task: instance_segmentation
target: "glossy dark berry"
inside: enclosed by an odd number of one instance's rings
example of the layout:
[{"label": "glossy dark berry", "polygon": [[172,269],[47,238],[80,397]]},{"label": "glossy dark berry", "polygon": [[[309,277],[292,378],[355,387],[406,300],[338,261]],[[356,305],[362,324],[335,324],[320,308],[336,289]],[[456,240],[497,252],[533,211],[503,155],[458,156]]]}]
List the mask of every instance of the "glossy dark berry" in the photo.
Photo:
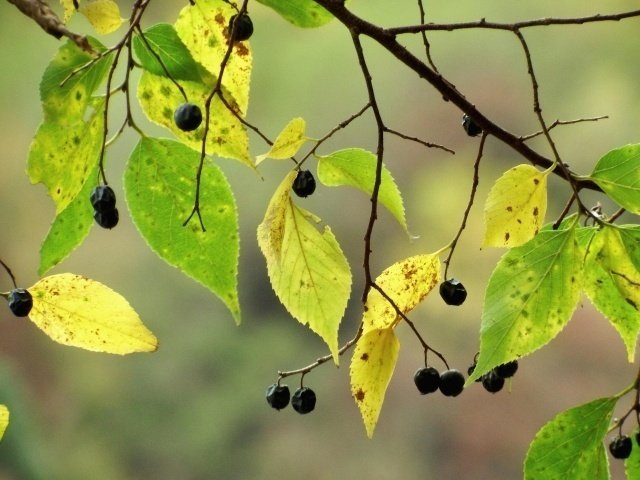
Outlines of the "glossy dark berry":
[{"label": "glossy dark berry", "polygon": [[96,211],[105,211],[114,209],[116,204],[116,197],[114,191],[107,185],[100,185],[93,189],[90,195],[90,200],[91,204]]},{"label": "glossy dark berry", "polygon": [[94,211],[94,217],[95,221],[103,228],[107,229],[111,229],[115,227],[118,223],[119,219],[119,214],[117,208],[113,208],[112,210],[100,211]]},{"label": "glossy dark berry", "polygon": [[289,404],[290,398],[290,393],[289,389],[287,385],[280,385],[274,384],[269,386],[266,392],[266,399],[270,406],[276,410],[280,410],[284,408]]},{"label": "glossy dark berry", "polygon": [[10,291],[8,298],[8,305],[13,314],[18,317],[24,317],[28,315],[32,309],[33,303],[32,295],[25,289],[21,288],[17,288]]},{"label": "glossy dark berry", "polygon": [[491,371],[482,376],[482,384],[485,389],[486,390],[491,393],[496,393],[500,391],[503,387],[505,383],[505,379],[497,374],[495,370],[491,370]]},{"label": "glossy dark berry", "polygon": [[629,457],[631,453],[632,449],[632,443],[631,438],[625,435],[617,437],[613,439],[609,445],[609,449],[613,457],[617,459],[625,459]]},{"label": "glossy dark berry", "polygon": [[293,184],[292,188],[295,194],[300,197],[306,197],[310,195],[315,191],[316,185],[315,179],[312,173],[308,170],[302,170],[298,172]]},{"label": "glossy dark berry", "polygon": [[457,279],[452,278],[441,283],[439,288],[439,292],[443,300],[449,305],[459,306],[464,302],[467,296],[467,292],[465,288]]},{"label": "glossy dark berry", "polygon": [[414,375],[414,382],[421,394],[426,394],[431,393],[437,391],[440,384],[440,374],[435,368],[431,367],[425,367],[417,370]]},{"label": "glossy dark berry", "polygon": [[174,111],[174,120],[177,127],[184,131],[192,131],[198,128],[202,122],[202,112],[198,106],[190,103],[183,103]]},{"label": "glossy dark berry", "polygon": [[439,390],[446,396],[451,396],[453,397],[459,395],[463,391],[464,387],[465,379],[463,374],[459,371],[455,369],[451,369],[442,373],[440,377]]},{"label": "glossy dark berry", "polygon": [[[228,27],[229,34],[233,36],[232,40],[235,42],[248,40],[252,36],[254,29],[252,21],[247,13],[239,15],[233,15],[230,19]],[[235,24],[235,33],[234,30],[234,22]]]},{"label": "glossy dark berry", "polygon": [[495,368],[495,372],[501,377],[506,379],[511,377],[515,374],[518,369],[518,364],[517,360],[515,360],[510,362],[500,365]]},{"label": "glossy dark berry", "polygon": [[462,125],[466,133],[470,136],[474,137],[479,135],[482,133],[482,129],[478,126],[472,118],[466,114],[463,115]]},{"label": "glossy dark berry", "polygon": [[305,414],[309,413],[314,410],[316,403],[316,396],[313,390],[307,387],[303,387],[296,390],[293,395],[291,399],[291,403],[294,410],[301,414]]}]

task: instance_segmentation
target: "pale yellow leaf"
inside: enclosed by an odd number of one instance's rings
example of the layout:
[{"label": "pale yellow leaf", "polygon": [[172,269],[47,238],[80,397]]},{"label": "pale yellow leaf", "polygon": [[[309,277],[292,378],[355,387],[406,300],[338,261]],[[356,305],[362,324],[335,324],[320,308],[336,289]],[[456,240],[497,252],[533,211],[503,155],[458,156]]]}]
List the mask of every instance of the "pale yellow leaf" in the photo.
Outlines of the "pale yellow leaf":
[{"label": "pale yellow leaf", "polygon": [[129,303],[120,295],[99,282],[72,273],[66,273],[45,277],[28,289],[33,297],[33,307],[29,315],[30,319],[53,340],[60,343],[93,351],[120,354],[155,351],[158,346],[156,337],[147,329]]},{"label": "pale yellow leaf", "polygon": [[305,135],[306,123],[304,119],[300,118],[294,118],[284,127],[267,153],[260,155],[256,157],[256,165],[268,158],[279,160],[284,160],[293,157],[307,140]]},{"label": "pale yellow leaf", "polygon": [[[438,256],[433,254],[425,254],[411,257],[396,263],[385,270],[376,278],[375,282],[396,304],[402,313],[406,314],[416,307],[440,281],[440,261]],[[363,322],[365,331],[387,328],[395,325],[399,319],[397,312],[389,302],[378,290],[372,289],[369,293],[365,307]]]},{"label": "pale yellow leaf", "polygon": [[364,422],[368,437],[372,437],[384,399],[386,391],[396,365],[400,344],[392,328],[369,330],[358,341],[355,348],[350,367],[351,387],[352,394],[361,413]]},{"label": "pale yellow leaf", "polygon": [[118,29],[123,22],[118,5],[112,0],[87,0],[79,7],[78,11],[87,18],[98,34],[104,35],[112,32]]},{"label": "pale yellow leaf", "polygon": [[9,423],[10,415],[9,409],[4,405],[0,404],[0,440],[2,439],[7,428]]},{"label": "pale yellow leaf", "polygon": [[75,12],[76,11],[73,0],[60,0],[60,3],[64,9],[64,23],[68,22]]},{"label": "pale yellow leaf", "polygon": [[485,225],[486,229],[483,246],[514,248],[525,243],[536,235],[542,226],[546,212],[547,204],[547,177],[552,170],[540,171],[531,165],[523,164],[512,168],[496,181],[489,194],[485,206]]},{"label": "pale yellow leaf", "polygon": [[338,329],[350,295],[351,285],[351,275],[348,263],[336,239],[327,225],[321,233],[316,226],[319,219],[307,211],[295,205],[290,194],[292,184],[296,174],[295,170],[289,174],[280,185],[271,199],[263,221],[258,228],[258,241],[260,248],[266,259],[269,277],[275,293],[291,315],[301,323],[306,324],[326,342],[337,365],[338,361]]}]

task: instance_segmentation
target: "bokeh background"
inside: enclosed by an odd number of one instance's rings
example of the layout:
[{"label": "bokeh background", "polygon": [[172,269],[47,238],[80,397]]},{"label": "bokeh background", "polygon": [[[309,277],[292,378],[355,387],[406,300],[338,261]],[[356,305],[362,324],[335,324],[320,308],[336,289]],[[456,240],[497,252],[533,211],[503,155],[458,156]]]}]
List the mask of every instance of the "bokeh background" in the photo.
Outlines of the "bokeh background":
[{"label": "bokeh background", "polygon": [[[276,379],[277,371],[302,367],[326,352],[322,342],[288,315],[272,293],[254,235],[272,193],[289,166],[266,162],[261,169],[264,182],[235,161],[219,160],[238,198],[241,231],[240,292],[244,323],[238,328],[217,298],[164,262],[146,247],[122,204],[120,225],[112,231],[94,228],[85,243],[51,273],[71,271],[102,281],[126,297],[161,341],[159,352],[122,358],[86,352],[53,343],[28,321],[18,320],[0,307],[0,401],[11,407],[11,424],[0,447],[0,480],[251,479],[514,479],[522,477],[522,461],[537,430],[561,410],[619,391],[633,380],[636,367],[627,363],[623,345],[612,327],[583,299],[567,328],[546,348],[524,359],[510,389],[493,396],[476,385],[457,398],[418,395],[411,378],[423,359],[419,343],[407,328],[400,326],[401,353],[373,440],[368,440],[349,390],[347,354],[338,370],[327,363],[304,379],[318,394],[317,410],[302,417],[289,408],[275,413],[264,401],[264,389]],[[409,255],[435,251],[450,241],[458,229],[469,194],[478,140],[466,136],[460,125],[461,113],[370,41],[363,40],[384,117],[390,127],[455,149],[455,156],[389,137],[386,160],[404,195],[410,231],[420,238],[410,241],[388,213],[382,211],[373,239],[374,273]],[[540,83],[542,107],[547,121],[609,115],[609,120],[562,127],[552,131],[562,155],[575,171],[588,174],[599,157],[612,148],[639,141],[640,19],[621,22],[525,30]],[[336,22],[316,31],[295,29],[270,10],[253,1],[250,10],[255,26],[250,120],[273,138],[293,116],[306,118],[309,136],[319,137],[366,104],[366,93],[347,31]],[[0,2],[0,257],[10,265],[23,287],[37,282],[38,251],[55,211],[43,187],[30,185],[24,171],[30,141],[41,119],[38,91],[40,75],[60,44],[6,2]],[[472,30],[431,34],[432,54],[443,74],[489,116],[513,132],[527,134],[537,130],[525,61],[515,35],[503,32]],[[470,296],[463,307],[446,307],[437,295],[432,295],[410,315],[429,343],[444,354],[451,365],[465,371],[476,351],[484,287],[502,250],[480,250],[483,200],[497,176],[523,159],[491,138],[486,145],[477,199],[449,272],[466,284]],[[361,314],[363,235],[368,218],[369,199],[355,190],[319,187],[315,195],[300,202],[331,225],[352,266],[355,287],[340,333],[342,341],[353,336]],[[430,22],[479,20],[511,21],[550,16],[578,16],[637,8],[640,2],[616,1],[541,0],[533,2],[459,0],[455,2],[425,1]],[[353,11],[386,26],[418,23],[418,5],[411,1],[352,0]],[[322,153],[353,146],[374,150],[376,138],[372,118],[364,117],[322,147]],[[108,152],[108,177],[122,200],[121,174],[136,137],[128,131]],[[548,222],[556,218],[570,193],[563,181],[551,178]],[[182,4],[154,1],[144,24],[174,20]],[[422,51],[418,36],[400,39],[420,55]],[[149,132],[170,136],[147,123],[137,111],[136,116]],[[265,144],[253,137],[252,154],[264,153]],[[0,272],[0,290],[11,288],[9,278]],[[598,195],[586,195],[589,205],[604,199]],[[79,17],[71,27],[89,31]],[[619,464],[615,464],[613,478],[623,478]],[[531,142],[547,154],[543,141]],[[120,2],[124,14],[131,2]],[[123,113],[114,106],[112,119]]]}]

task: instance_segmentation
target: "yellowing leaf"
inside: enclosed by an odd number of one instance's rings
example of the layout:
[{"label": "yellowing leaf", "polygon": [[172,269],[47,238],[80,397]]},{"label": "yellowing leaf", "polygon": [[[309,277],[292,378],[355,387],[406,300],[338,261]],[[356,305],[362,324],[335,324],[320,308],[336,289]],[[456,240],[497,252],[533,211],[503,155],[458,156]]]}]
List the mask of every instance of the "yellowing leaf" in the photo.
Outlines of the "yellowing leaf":
[{"label": "yellowing leaf", "polygon": [[398,340],[392,328],[369,330],[358,341],[355,348],[350,367],[351,387],[352,394],[361,413],[364,422],[368,437],[372,437],[384,399],[385,394],[396,364],[400,345]]},{"label": "yellowing leaf", "polygon": [[68,22],[75,12],[74,0],[60,0],[60,4],[63,6],[64,10],[64,23]]},{"label": "yellowing leaf", "polygon": [[487,246],[512,248],[523,244],[536,235],[543,223],[546,212],[547,202],[547,191],[546,187],[547,179],[551,169],[541,172],[532,166],[527,164],[517,166],[509,170],[497,180],[490,192],[485,205],[485,222],[486,230],[483,245]]},{"label": "yellowing leaf", "polygon": [[[431,254],[410,257],[389,267],[378,276],[375,282],[396,304],[400,310],[405,314],[415,308],[438,283],[440,279],[440,262],[438,256]],[[369,293],[367,300],[363,319],[365,332],[371,330],[388,328],[394,326],[399,319],[395,310],[385,297],[381,295],[379,291],[372,289]]]},{"label": "yellowing leaf", "polygon": [[303,118],[294,118],[284,127],[267,153],[260,155],[256,158],[256,165],[260,163],[267,158],[279,160],[288,159],[294,156],[307,140],[305,133],[306,124]]},{"label": "yellowing leaf", "polygon": [[75,274],[66,273],[44,277],[29,289],[33,297],[33,307],[29,315],[30,319],[53,340],[62,344],[79,347],[87,350],[118,354],[155,351],[158,346],[157,339],[143,324],[137,314],[125,299],[117,293],[99,282]]},{"label": "yellowing leaf", "polygon": [[306,324],[327,343],[336,363],[338,363],[338,329],[351,291],[351,275],[348,263],[330,228],[326,225],[322,234],[315,226],[319,219],[307,211],[295,205],[290,195],[291,186],[297,173],[291,172],[280,185],[271,199],[263,221],[258,228],[258,241],[260,248],[266,259],[268,272],[273,289],[280,300],[292,316],[302,324]]},{"label": "yellowing leaf", "polygon": [[85,2],[79,7],[78,11],[86,17],[95,29],[97,33],[105,35],[118,29],[123,22],[118,5],[112,0],[91,0]]},{"label": "yellowing leaf", "polygon": [[8,409],[5,405],[0,405],[0,440],[2,439],[7,428],[9,423],[10,413]]}]

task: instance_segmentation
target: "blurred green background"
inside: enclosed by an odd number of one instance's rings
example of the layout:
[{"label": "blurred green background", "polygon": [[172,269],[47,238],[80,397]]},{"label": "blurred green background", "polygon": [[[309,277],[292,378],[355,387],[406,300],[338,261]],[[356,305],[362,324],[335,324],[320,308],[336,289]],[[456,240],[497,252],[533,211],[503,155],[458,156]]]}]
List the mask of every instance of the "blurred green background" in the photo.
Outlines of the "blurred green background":
[{"label": "blurred green background", "polygon": [[[0,308],[0,401],[11,407],[11,424],[0,447],[0,479],[342,479],[517,479],[529,443],[539,428],[561,410],[623,389],[634,377],[634,366],[627,363],[623,346],[615,331],[584,299],[566,330],[545,349],[523,360],[510,392],[490,395],[477,385],[452,400],[441,395],[419,396],[411,378],[423,359],[419,343],[407,328],[400,326],[401,352],[373,440],[368,440],[349,390],[347,354],[338,370],[328,364],[308,374],[304,382],[318,394],[317,411],[302,417],[289,408],[276,413],[264,402],[264,389],[276,379],[277,371],[302,367],[326,352],[321,340],[289,317],[272,293],[254,235],[272,193],[290,165],[264,162],[262,181],[235,161],[219,160],[237,195],[241,230],[240,293],[244,323],[238,327],[214,295],[165,264],[148,249],[122,207],[120,226],[109,232],[95,227],[83,245],[52,272],[74,272],[102,281],[126,297],[161,341],[159,352],[121,358],[64,347],[50,341],[29,322],[15,319],[6,308]],[[373,268],[376,273],[405,256],[435,251],[450,241],[457,230],[469,193],[478,140],[466,136],[460,125],[461,113],[370,41],[363,40],[384,117],[390,127],[455,149],[456,156],[389,137],[386,160],[404,195],[410,231],[420,238],[411,242],[387,212],[382,212],[373,239]],[[548,121],[609,114],[609,120],[557,128],[553,133],[563,159],[577,172],[588,174],[599,157],[614,147],[638,141],[640,50],[639,19],[622,22],[525,30],[540,83],[543,112]],[[348,33],[336,22],[317,30],[297,30],[264,6],[252,2],[254,64],[249,119],[272,138],[295,115],[307,119],[309,136],[319,137],[366,104],[366,95]],[[60,44],[6,2],[0,2],[0,257],[10,265],[23,287],[37,282],[38,250],[55,212],[42,186],[31,186],[24,172],[30,141],[41,119],[38,91],[40,75]],[[433,57],[444,75],[492,119],[519,135],[537,131],[524,57],[513,33],[470,30],[430,35]],[[462,308],[447,307],[433,294],[411,316],[429,343],[445,354],[449,364],[465,371],[476,351],[483,290],[501,251],[480,249],[483,201],[494,180],[507,168],[523,162],[514,152],[490,138],[486,145],[477,200],[449,272],[466,284],[470,296]],[[361,314],[363,236],[368,218],[369,200],[358,191],[321,187],[301,204],[331,225],[355,273],[353,294],[341,330],[342,341],[353,336]],[[549,16],[578,16],[637,8],[639,2],[565,0],[528,2],[459,0],[455,2],[425,1],[430,22],[479,20],[512,21]],[[417,3],[352,0],[355,12],[386,26],[418,23]],[[366,116],[324,145],[321,154],[351,146],[375,150],[376,136],[372,119]],[[108,177],[122,199],[121,172],[136,138],[129,131],[108,152]],[[557,216],[570,193],[564,182],[551,178],[548,222]],[[182,4],[154,1],[144,24],[174,20]],[[405,36],[401,41],[423,55],[418,37]],[[252,154],[264,153],[265,144],[253,137]],[[81,18],[72,21],[73,29],[87,29]],[[0,289],[12,287],[6,275],[1,275]],[[603,199],[598,195],[586,195],[587,204]],[[120,118],[122,108],[114,106],[112,118]],[[620,465],[615,464],[613,478],[621,478]],[[531,142],[547,154],[543,141]],[[148,131],[169,135],[148,124]],[[120,2],[125,15],[130,2]]]}]

